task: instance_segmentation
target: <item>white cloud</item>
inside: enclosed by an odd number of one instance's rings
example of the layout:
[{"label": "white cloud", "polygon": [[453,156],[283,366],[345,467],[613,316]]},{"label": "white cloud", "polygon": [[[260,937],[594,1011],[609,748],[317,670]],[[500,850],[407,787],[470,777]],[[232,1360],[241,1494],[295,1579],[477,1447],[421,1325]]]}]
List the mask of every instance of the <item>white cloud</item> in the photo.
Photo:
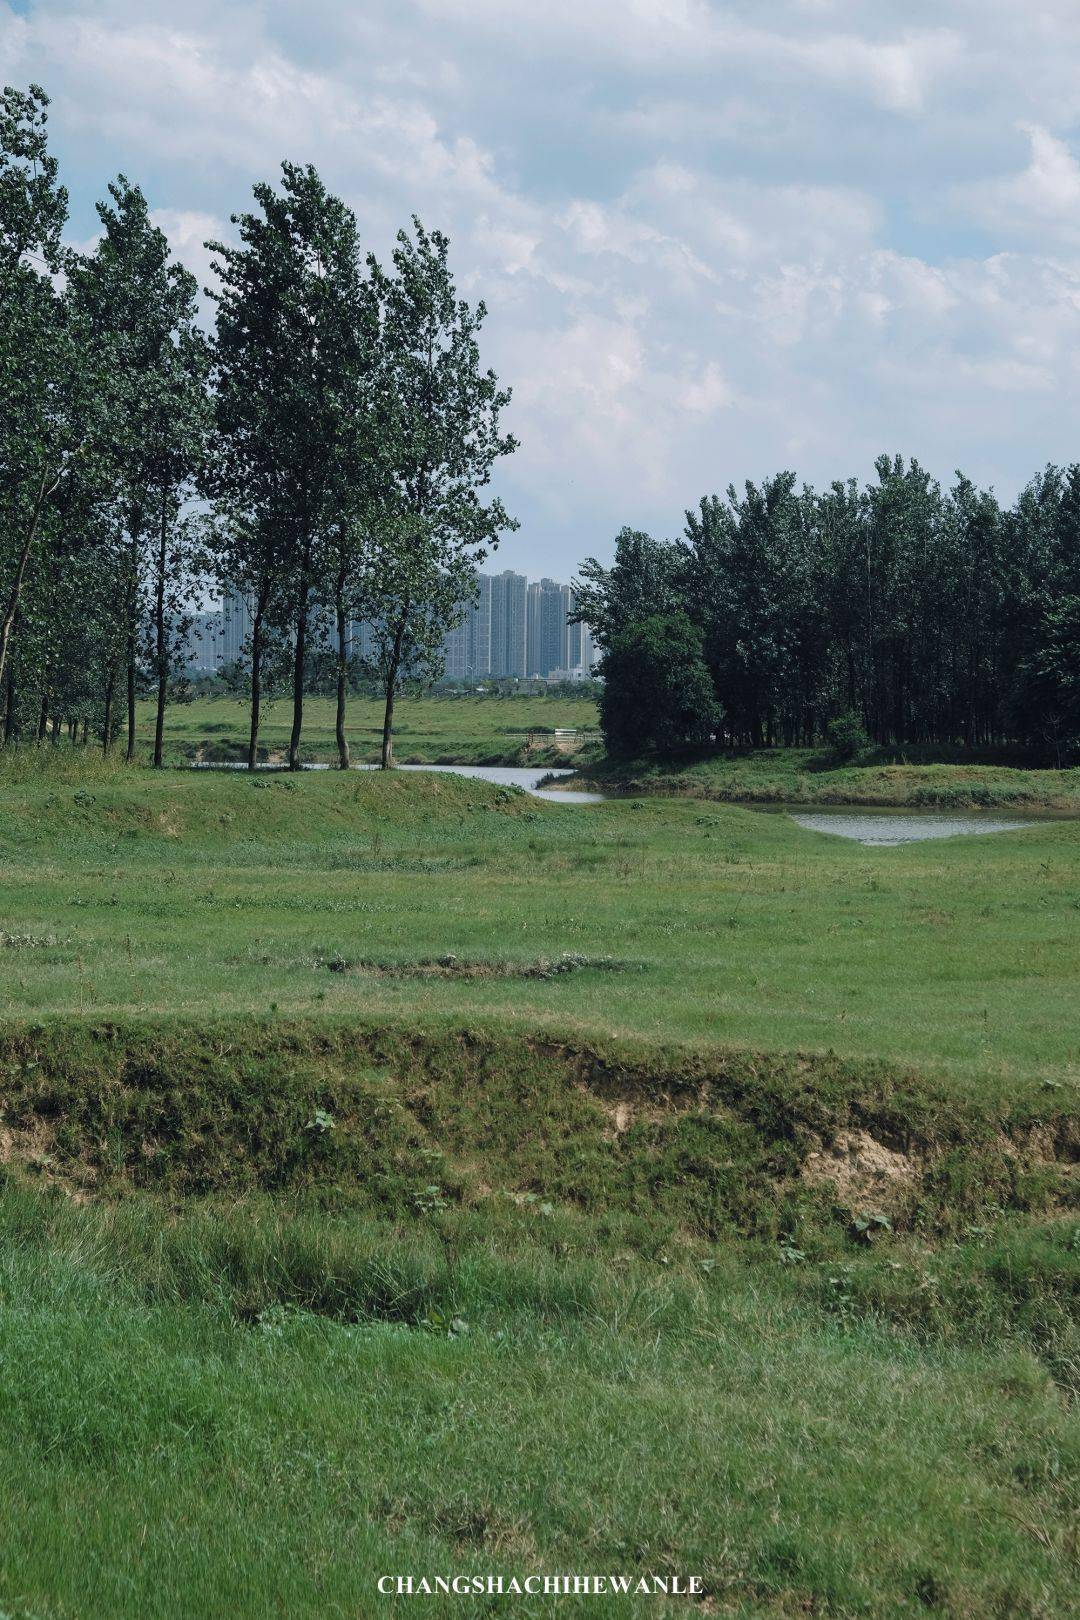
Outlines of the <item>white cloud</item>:
[{"label": "white cloud", "polygon": [[370,0],[354,8],[332,1],[36,0],[25,18],[0,2],[0,67],[17,83],[36,77],[54,93],[53,129],[76,202],[73,238],[95,228],[90,202],[120,168],[142,184],[177,253],[206,284],[206,237],[227,234],[229,212],[247,207],[253,180],[273,177],[281,157],[313,162],[351,203],[381,256],[412,211],[448,230],[461,289],[491,308],[483,352],[514,388],[513,421],[523,447],[500,482],[525,527],[505,555],[528,564],[542,538],[555,548],[544,569],[568,573],[584,552],[603,548],[622,521],[671,530],[698,494],[791,460],[812,480],[866,470],[880,448],[914,452],[944,475],[957,463],[1009,489],[1047,458],[1074,455],[1080,418],[1080,10],[1072,0],[1040,0],[1036,15],[1011,0],[631,0]]},{"label": "white cloud", "polygon": [[836,35],[789,45],[791,57],[826,81],[868,96],[893,113],[914,114],[920,112],[935,83],[959,61],[963,51],[963,40],[955,31],[942,29],[908,35],[896,40],[877,41],[853,35]]},{"label": "white cloud", "polygon": [[157,208],[151,211],[151,221],[167,236],[174,256],[197,277],[200,289],[215,285],[216,279],[212,269],[213,255],[206,245],[208,241],[230,242],[234,235],[233,228],[227,220],[196,210]]}]

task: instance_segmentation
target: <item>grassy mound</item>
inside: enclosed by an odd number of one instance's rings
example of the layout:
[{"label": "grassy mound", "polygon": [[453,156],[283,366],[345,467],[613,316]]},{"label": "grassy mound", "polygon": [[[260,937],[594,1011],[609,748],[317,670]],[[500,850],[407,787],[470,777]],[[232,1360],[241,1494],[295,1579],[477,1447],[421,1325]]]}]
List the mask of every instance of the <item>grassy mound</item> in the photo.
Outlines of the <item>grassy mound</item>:
[{"label": "grassy mound", "polygon": [[[451,777],[163,775],[46,752],[0,763],[0,1523],[0,1612],[20,1620],[409,1614],[417,1601],[379,1596],[382,1573],[524,1575],[582,1568],[703,1578],[701,1613],[744,1617],[941,1615],[957,1620],[1057,1620],[1075,1592],[1079,1243],[1076,1215],[1076,825],[892,851],[867,851],[740,808],[656,799],[574,809]],[[555,1615],[565,1599],[429,1598],[432,1616]],[[614,1597],[605,1614],[686,1615],[686,1599]]]},{"label": "grassy mound", "polygon": [[686,761],[593,761],[583,765],[581,786],[633,795],[664,795],[728,802],[939,809],[980,809],[1007,808],[1080,813],[1080,768],[1060,770],[1031,768],[964,757],[944,763],[932,756],[924,760],[869,759],[861,763],[839,764],[823,749],[774,749]]},{"label": "grassy mound", "polygon": [[401,1219],[425,1204],[475,1206],[491,1198],[528,1197],[591,1214],[604,1212],[673,1222],[692,1239],[737,1235],[807,1247],[845,1237],[858,1244],[885,1230],[961,1231],[989,1207],[1031,1211],[1070,1202],[1080,1145],[1080,1118],[1051,1091],[1029,1085],[1006,1104],[958,1100],[952,1090],[912,1073],[824,1058],[608,1049],[473,1032],[418,1035],[367,1026],[298,1025],[275,1019],[255,1023],[9,1027],[0,1039],[3,1158],[71,1188],[101,1193],[141,1187],[170,1194],[304,1193]]},{"label": "grassy mound", "polygon": [[259,775],[148,770],[49,758],[33,769],[18,757],[0,767],[0,1016],[80,1019],[281,1015],[407,1025],[550,1032],[602,1044],[607,1038],[843,1057],[952,1074],[958,1085],[1010,1094],[1033,1079],[1075,1094],[1080,936],[1075,926],[1077,821],[1057,821],[1009,833],[875,851],[802,829],[785,816],[687,800],[626,800],[589,807],[552,804],[451,774]]},{"label": "grassy mound", "polygon": [[[1045,1620],[1067,1611],[1075,1581],[1075,1481],[1080,1475],[1080,1229],[1072,1210],[1078,1122],[1054,1093],[1031,1085],[1006,1104],[969,1100],[917,1074],[826,1059],[596,1046],[459,1031],[422,1035],[367,1025],[227,1020],[6,1026],[0,1044],[0,1517],[21,1529],[0,1555],[0,1607],[12,1616],[300,1615],[406,1613],[414,1598],[383,1599],[375,1583],[386,1572],[522,1577],[585,1566],[642,1577],[699,1576],[702,1612],[786,1620],[800,1614]],[[434,1616],[555,1615],[564,1599],[431,1597]],[[687,1599],[605,1598],[612,1615],[682,1615]]]},{"label": "grassy mound", "polygon": [[[506,1201],[387,1223],[258,1196],[228,1204],[138,1196],[86,1204],[9,1184],[0,1196],[0,1517],[19,1528],[0,1556],[0,1604],[16,1616],[130,1617],[399,1614],[417,1600],[380,1598],[375,1582],[385,1572],[517,1576],[587,1567],[639,1576],[693,1574],[702,1579],[701,1612],[743,1617],[846,1616],[1050,1617],[1071,1612],[1080,1434],[1066,1393],[1078,1374],[1076,1229],[1054,1222],[1017,1226],[1005,1217],[941,1252],[890,1235],[849,1259],[816,1261],[790,1243],[754,1261],[725,1243],[688,1247],[655,1222],[650,1248],[640,1225]],[[556,1615],[566,1600],[506,1596],[430,1598],[434,1616]],[[686,1599],[603,1599],[614,1616],[685,1614]]]}]

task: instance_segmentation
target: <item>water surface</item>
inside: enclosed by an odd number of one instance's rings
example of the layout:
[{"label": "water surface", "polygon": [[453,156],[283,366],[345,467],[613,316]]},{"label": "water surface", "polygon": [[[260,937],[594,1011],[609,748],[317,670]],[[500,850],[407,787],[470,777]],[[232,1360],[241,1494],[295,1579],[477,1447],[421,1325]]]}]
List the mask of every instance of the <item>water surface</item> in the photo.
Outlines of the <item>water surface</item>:
[{"label": "water surface", "polygon": [[803,810],[788,809],[795,823],[809,830],[855,840],[867,846],[891,847],[912,842],[978,834],[1000,833],[1040,824],[1036,818],[1007,817],[945,811]]},{"label": "water surface", "polygon": [[[576,775],[572,769],[508,767],[461,764],[421,764],[396,767],[403,770],[445,772],[492,783],[519,787],[532,796],[558,803],[589,804],[603,802],[606,796],[600,793],[565,789],[546,789],[539,786],[542,781]],[[362,765],[359,769],[379,769],[374,765]]]}]

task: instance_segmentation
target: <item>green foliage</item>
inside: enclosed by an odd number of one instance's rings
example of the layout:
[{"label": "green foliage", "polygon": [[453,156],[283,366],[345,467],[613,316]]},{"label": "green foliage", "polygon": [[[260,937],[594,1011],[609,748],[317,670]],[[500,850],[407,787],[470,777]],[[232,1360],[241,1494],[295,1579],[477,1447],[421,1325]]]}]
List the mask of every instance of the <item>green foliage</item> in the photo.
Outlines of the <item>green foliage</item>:
[{"label": "green foliage", "polygon": [[67,263],[59,241],[67,215],[67,198],[47,143],[47,95],[34,84],[26,94],[7,86],[0,97],[0,469],[3,491],[0,497],[0,684],[7,675],[5,737],[10,737],[14,718],[10,661],[12,640],[20,612],[26,616],[25,593],[34,580],[43,536],[52,524],[56,499],[75,455],[84,448],[86,398],[80,383],[80,346],[65,299],[57,290],[52,277]]},{"label": "green foliage", "polygon": [[[313,167],[283,163],[280,192],[263,182],[253,188],[257,211],[236,217],[240,246],[212,243],[219,280],[214,355],[216,434],[208,484],[218,503],[222,540],[219,572],[225,588],[250,596],[253,602],[252,697],[249,760],[254,765],[258,740],[264,636],[274,631],[292,646],[293,721],[289,747],[289,766],[298,768],[309,632],[333,530],[343,524],[352,540],[356,511],[342,506],[343,491],[354,482],[358,501],[368,492],[358,445],[372,438],[364,410],[374,316],[362,276],[356,219],[350,208],[328,192]],[[353,547],[339,537],[337,560],[351,573]]]},{"label": "green foliage", "polygon": [[[102,378],[98,454],[83,492],[84,543],[74,559],[59,555],[58,566],[79,568],[76,615],[90,631],[90,656],[84,678],[113,692],[122,677],[127,688],[128,757],[135,749],[134,697],[145,667],[156,688],[154,761],[162,764],[164,719],[171,677],[183,670],[185,641],[203,570],[198,524],[184,511],[204,462],[209,413],[207,394],[208,358],[206,343],[195,322],[198,288],[195,276],[171,260],[167,238],[151,221],[149,206],[140,189],[121,175],[109,188],[110,201],[97,205],[103,232],[92,255],[71,257],[69,300]],[[103,724],[105,747],[111,744],[111,715]],[[52,695],[56,676],[46,670],[46,695]]]},{"label": "green foliage", "polygon": [[708,743],[719,719],[710,677],[702,655],[702,634],[683,613],[666,616],[651,616],[613,635],[601,667],[605,682],[599,705],[601,724],[608,747],[616,754],[634,754],[652,748],[663,754]]},{"label": "green foliage", "polygon": [[962,475],[945,492],[915,460],[881,456],[865,489],[852,479],[816,494],[789,472],[703,499],[687,516],[684,540],[669,545],[623,530],[610,571],[591,558],[583,565],[579,614],[602,640],[658,612],[684,612],[699,628],[722,717],[719,744],[742,748],[819,743],[837,717],[854,714],[874,744],[899,748],[1020,745],[1036,763],[1070,764],[1077,746],[1075,601],[1080,590],[1080,466],[1046,468],[1007,511]]},{"label": "green foliage", "polygon": [[[256,185],[254,211],[234,216],[239,243],[214,243],[217,316],[212,346],[195,325],[195,278],[173,262],[141,189],[120,175],[99,207],[103,232],[91,255],[63,252],[59,241],[68,206],[46,138],[47,96],[37,86],[5,89],[0,107],[0,687],[4,741],[97,733],[108,751],[126,705],[128,756],[136,753],[136,702],[147,683],[156,691],[154,763],[163,764],[165,704],[183,687],[186,637],[206,575],[250,606],[251,632],[238,673],[250,676],[249,765],[258,763],[262,701],[277,686],[292,685],[289,766],[299,769],[305,685],[332,640],[339,763],[350,763],[344,716],[350,678],[346,626],[362,616],[374,627],[385,706],[383,756],[391,764],[393,700],[404,681],[429,683],[441,673],[442,640],[475,589],[475,568],[513,524],[498,498],[484,498],[493,467],[516,443],[498,424],[510,395],[479,362],[478,335],[486,310],[458,299],[442,232],[400,232],[390,273],[362,253],[355,216],[310,166],[283,163],[281,186]],[[193,505],[196,492],[207,499],[214,521]]]},{"label": "green foliage", "polygon": [[826,742],[833,756],[842,763],[849,763],[869,747],[870,740],[858,714],[850,711],[831,720],[826,729]]},{"label": "green foliage", "polygon": [[513,436],[500,431],[500,418],[511,397],[491,370],[481,370],[477,338],[487,310],[482,302],[472,308],[458,296],[449,266],[449,240],[439,231],[429,232],[414,217],[412,234],[399,232],[391,276],[371,265],[381,313],[380,388],[392,403],[386,425],[385,484],[380,491],[375,544],[363,584],[365,611],[377,648],[375,662],[386,701],[381,764],[391,766],[394,701],[404,681],[429,683],[442,673],[444,632],[457,622],[476,589],[475,572],[506,531],[517,527],[498,498],[480,499],[497,461],[517,448]]},{"label": "green foliage", "polygon": [[1080,761],[1080,595],[1069,595],[1049,602],[1045,607],[1031,648],[1019,671],[1017,693],[1014,701],[1020,713],[1038,717],[1041,737],[1059,765]]},{"label": "green foliage", "polygon": [[603,568],[594,558],[586,560],[574,585],[576,607],[573,620],[588,622],[600,647],[610,648],[616,637],[647,617],[679,612],[683,599],[683,560],[675,549],[641,532],[624,527],[616,537],[614,562],[610,569]]}]

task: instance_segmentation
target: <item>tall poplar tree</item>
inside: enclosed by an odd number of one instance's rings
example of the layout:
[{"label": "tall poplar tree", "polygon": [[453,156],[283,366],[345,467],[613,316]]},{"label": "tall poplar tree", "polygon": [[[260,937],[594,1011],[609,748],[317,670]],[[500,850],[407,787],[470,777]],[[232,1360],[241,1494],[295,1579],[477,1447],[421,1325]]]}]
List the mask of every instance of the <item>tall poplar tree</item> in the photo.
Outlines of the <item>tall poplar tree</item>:
[{"label": "tall poplar tree", "polygon": [[135,704],[141,655],[148,652],[156,689],[155,766],[162,763],[164,713],[176,639],[192,589],[190,549],[180,517],[203,459],[208,422],[207,392],[208,356],[205,339],[196,326],[197,280],[171,258],[168,240],[152,222],[144,193],[122,175],[109,188],[110,201],[97,205],[103,233],[93,254],[71,264],[71,293],[107,378],[103,389],[108,408],[108,453],[126,542],[120,582],[126,626],[124,655],[127,707],[127,755],[133,758],[136,744]]},{"label": "tall poplar tree", "polygon": [[370,622],[374,625],[384,697],[382,768],[392,766],[394,699],[406,678],[430,679],[441,671],[443,638],[475,588],[475,572],[505,531],[517,528],[498,497],[483,499],[496,461],[516,449],[516,439],[500,430],[500,416],[511,398],[492,371],[481,369],[477,337],[487,311],[482,301],[472,308],[457,296],[448,261],[449,241],[440,231],[427,232],[415,217],[412,234],[399,232],[391,275],[371,263],[382,306],[381,395],[389,402],[379,521],[367,578]]},{"label": "tall poplar tree", "polygon": [[4,488],[0,532],[0,688],[5,680],[14,628],[27,579],[49,510],[80,441],[75,374],[81,359],[66,305],[52,281],[65,262],[60,238],[67,216],[67,193],[58,180],[58,164],[47,148],[47,95],[33,84],[24,92],[9,86],[0,95],[0,479]]},{"label": "tall poplar tree", "polygon": [[210,242],[219,279],[214,360],[216,412],[214,492],[228,536],[227,583],[255,593],[252,655],[252,731],[248,764],[256,760],[263,627],[275,620],[291,639],[293,671],[293,719],[288,758],[290,769],[299,769],[305,671],[313,613],[320,592],[321,543],[333,518],[332,499],[341,486],[340,468],[351,440],[357,373],[364,368],[364,291],[355,217],[346,205],[327,191],[314,168],[284,163],[280,192],[264,182],[253,188],[258,211],[233,217],[240,245]]}]

